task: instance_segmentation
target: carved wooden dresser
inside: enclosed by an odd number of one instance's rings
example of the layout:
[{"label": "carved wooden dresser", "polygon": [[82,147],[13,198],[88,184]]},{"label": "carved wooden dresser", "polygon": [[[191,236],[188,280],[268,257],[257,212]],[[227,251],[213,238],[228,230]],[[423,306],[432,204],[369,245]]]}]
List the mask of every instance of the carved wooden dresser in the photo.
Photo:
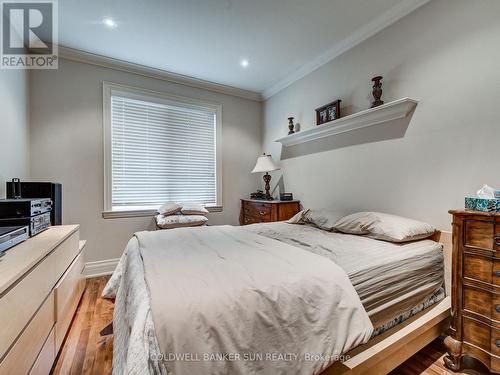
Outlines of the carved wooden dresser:
[{"label": "carved wooden dresser", "polygon": [[448,353],[444,360],[447,367],[452,370],[456,371],[460,369],[462,356],[470,356],[482,362],[493,372],[500,372],[500,213],[491,213],[471,211],[449,211],[453,216],[453,248],[452,271],[452,317],[449,336],[444,340]]}]

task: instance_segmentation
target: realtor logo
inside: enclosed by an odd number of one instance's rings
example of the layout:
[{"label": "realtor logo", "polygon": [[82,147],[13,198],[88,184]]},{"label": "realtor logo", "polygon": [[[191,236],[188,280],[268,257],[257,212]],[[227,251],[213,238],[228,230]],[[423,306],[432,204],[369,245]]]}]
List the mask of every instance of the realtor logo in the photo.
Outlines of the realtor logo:
[{"label": "realtor logo", "polygon": [[34,0],[26,2],[11,0],[3,0],[1,4],[2,15],[0,69],[57,69],[58,65],[57,46],[57,2],[53,0]]}]

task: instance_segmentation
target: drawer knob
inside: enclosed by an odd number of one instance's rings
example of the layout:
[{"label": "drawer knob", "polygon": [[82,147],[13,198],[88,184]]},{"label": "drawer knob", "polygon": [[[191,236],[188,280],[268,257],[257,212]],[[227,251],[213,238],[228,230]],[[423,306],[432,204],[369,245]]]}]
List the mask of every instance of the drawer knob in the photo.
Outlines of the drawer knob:
[{"label": "drawer knob", "polygon": [[496,246],[500,246],[500,233],[497,233],[494,237],[494,242]]},{"label": "drawer knob", "polygon": [[263,216],[267,213],[265,211],[261,211],[258,213],[262,216]]},{"label": "drawer knob", "polygon": [[496,341],[496,345],[499,349],[500,347],[500,341],[498,338]]},{"label": "drawer knob", "polygon": [[495,276],[500,277],[500,270],[496,270],[495,272]]},{"label": "drawer knob", "polygon": [[500,305],[497,304],[495,307],[496,312],[499,313],[500,313]]}]

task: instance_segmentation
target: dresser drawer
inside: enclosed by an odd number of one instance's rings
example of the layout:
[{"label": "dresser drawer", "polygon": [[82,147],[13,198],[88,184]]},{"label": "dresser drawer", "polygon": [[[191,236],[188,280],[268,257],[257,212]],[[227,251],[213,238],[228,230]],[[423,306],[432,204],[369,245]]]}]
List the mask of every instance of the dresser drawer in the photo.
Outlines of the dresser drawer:
[{"label": "dresser drawer", "polygon": [[[10,350],[0,365],[0,374],[12,375],[13,374],[28,374],[31,368],[48,337],[54,325],[54,295],[52,292],[42,305],[24,331]],[[4,321],[2,324],[7,325]]]},{"label": "dresser drawer", "polygon": [[498,335],[498,331],[488,325],[473,319],[463,316],[463,341],[473,345],[482,349],[489,353],[491,349],[491,343],[495,340],[491,337],[495,337]]},{"label": "dresser drawer", "polygon": [[56,342],[56,353],[59,349],[71,322],[84,288],[85,281],[83,273],[84,263],[84,252],[82,251],[76,258],[58,283],[55,288],[55,302],[56,324],[55,330]]},{"label": "dresser drawer", "polygon": [[499,357],[500,357],[500,330],[493,328],[491,330],[491,345],[490,352],[495,355]]},{"label": "dresser drawer", "polygon": [[246,202],[243,206],[243,208],[245,215],[252,216],[252,217],[269,216],[270,218],[271,212],[271,206],[270,204],[260,203],[254,203]]},{"label": "dresser drawer", "polygon": [[263,217],[261,217],[246,216],[243,218],[243,222],[242,224],[246,225],[251,224],[262,223],[271,221],[267,218]]},{"label": "dresser drawer", "polygon": [[53,255],[56,259],[56,274],[61,275],[64,273],[78,253],[79,251],[79,231],[76,231],[54,250]]},{"label": "dresser drawer", "polygon": [[[464,254],[463,273],[464,277],[480,281],[491,284],[493,282],[494,272],[494,265],[495,263],[492,258],[485,257],[473,254],[466,253]],[[500,283],[500,273],[498,277]]]},{"label": "dresser drawer", "polygon": [[500,296],[499,294],[476,288],[464,285],[463,290],[463,308],[471,312],[481,315],[486,318],[500,321]]},{"label": "dresser drawer", "polygon": [[465,220],[465,227],[464,240],[465,246],[490,250],[500,250],[500,226],[493,221]]},{"label": "dresser drawer", "polygon": [[0,358],[4,354],[35,313],[45,299],[50,293],[56,282],[56,260],[52,253],[44,259],[34,268],[0,298],[0,322],[1,326],[0,345]]},{"label": "dresser drawer", "polygon": [[56,356],[55,347],[55,330],[53,327],[43,346],[29,374],[30,375],[45,375],[49,374]]},{"label": "dresser drawer", "polygon": [[483,316],[491,320],[492,314],[492,310],[491,306],[492,300],[492,295],[488,292],[480,289],[463,286],[463,307],[464,309]]}]

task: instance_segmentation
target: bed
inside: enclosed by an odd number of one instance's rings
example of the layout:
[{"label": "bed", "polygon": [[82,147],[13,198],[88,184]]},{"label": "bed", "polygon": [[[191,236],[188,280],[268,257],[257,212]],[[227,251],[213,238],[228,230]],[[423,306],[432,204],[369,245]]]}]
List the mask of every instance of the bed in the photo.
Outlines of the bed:
[{"label": "bed", "polygon": [[[442,244],[428,239],[402,244],[396,244],[355,235],[328,232],[309,225],[296,225],[280,222],[236,227],[228,226],[178,229],[164,233],[140,233],[130,240],[117,268],[103,293],[104,297],[115,298],[113,372],[117,374],[180,374],[201,372],[226,374],[253,373],[341,374],[389,371],[438,335],[445,325],[449,310],[444,287],[445,266]],[[261,284],[250,284],[258,291],[266,289],[265,301],[273,300],[272,307],[262,306],[250,312],[227,303],[226,296],[233,290],[241,291],[246,285],[227,287],[239,274],[229,275],[227,265],[247,276],[264,275],[267,283],[275,277],[274,286],[285,275],[293,274],[290,281],[298,291],[268,289]],[[270,348],[277,356],[262,364],[262,358],[251,357],[256,347],[241,345],[246,341],[256,342],[263,353]],[[192,313],[193,303],[213,308],[214,300],[223,308],[214,309],[212,322],[205,316],[199,321],[199,311]],[[313,315],[286,309],[297,295],[303,300],[309,298],[300,309],[315,308]],[[195,294],[179,285],[172,287],[172,279],[182,284],[191,279],[201,291]],[[212,352],[220,355],[205,361],[193,353],[192,346],[199,352]],[[305,333],[312,315],[315,320],[313,327],[322,326],[322,332]],[[255,254],[263,258],[263,264],[250,271]],[[416,344],[402,356],[400,346],[416,340]],[[213,329],[213,323],[222,321],[228,325],[228,330]],[[216,341],[219,346],[198,346],[204,339]],[[221,352],[231,356],[242,352],[248,355],[243,359],[220,356]],[[304,264],[307,272],[295,275],[297,264]],[[160,249],[183,248],[163,258],[167,252]],[[381,361],[383,353],[393,355],[393,361]],[[380,371],[371,366],[369,358],[376,358]],[[326,283],[337,283],[333,291],[322,286]],[[165,323],[158,316],[168,314],[174,315]],[[269,321],[269,316],[285,317],[283,321]],[[186,261],[191,265],[188,273],[180,264]],[[324,311],[330,315],[315,317],[316,310]],[[255,297],[245,295],[240,299],[255,302]],[[212,248],[213,256],[206,256],[204,248]],[[200,332],[209,332],[208,337],[195,336]],[[226,290],[206,298],[214,290]],[[251,317],[262,314],[257,324]],[[252,336],[256,331],[273,333]],[[199,265],[192,266],[193,259],[200,259]],[[173,300],[185,302],[182,309]],[[179,317],[186,316],[187,326]],[[293,357],[283,359],[284,352]],[[329,330],[336,332],[332,335],[324,334]],[[198,249],[192,254],[185,249]],[[176,290],[175,299],[169,292]],[[165,263],[172,263],[172,267],[164,267]],[[237,332],[246,332],[240,338]],[[206,271],[204,264],[213,269]],[[236,257],[233,248],[239,249]],[[268,264],[275,268],[266,270]],[[330,356],[321,356],[326,351]],[[347,284],[342,275],[349,279]],[[293,358],[300,351],[300,357]]]}]

